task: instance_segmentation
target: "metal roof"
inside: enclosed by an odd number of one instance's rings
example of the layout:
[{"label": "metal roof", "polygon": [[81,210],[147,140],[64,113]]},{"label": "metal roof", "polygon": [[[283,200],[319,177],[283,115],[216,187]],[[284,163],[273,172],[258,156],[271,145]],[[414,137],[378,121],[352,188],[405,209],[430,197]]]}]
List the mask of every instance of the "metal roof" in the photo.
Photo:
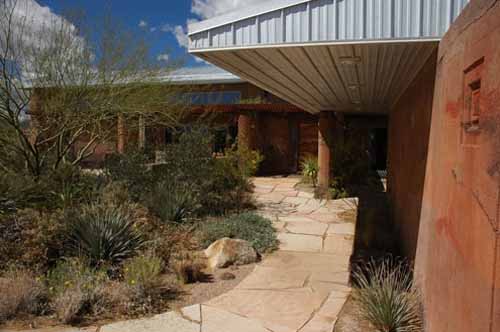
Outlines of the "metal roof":
[{"label": "metal roof", "polygon": [[439,39],[448,29],[450,25],[468,2],[468,0],[276,0],[239,10],[208,20],[191,24],[189,28],[190,49],[193,54],[200,50],[283,44],[358,41],[372,41],[394,39],[403,40],[412,39]]},{"label": "metal roof", "polygon": [[213,65],[204,65],[206,66],[192,67],[187,67],[181,68],[167,74],[163,77],[158,80],[180,85],[187,84],[227,84],[242,83],[246,81],[233,74]]},{"label": "metal roof", "polygon": [[428,59],[435,51],[441,38],[469,0],[274,0],[267,3],[233,12],[216,18],[190,25],[190,53],[225,69],[289,102],[313,113],[324,110],[383,113],[387,112],[411,83]]}]

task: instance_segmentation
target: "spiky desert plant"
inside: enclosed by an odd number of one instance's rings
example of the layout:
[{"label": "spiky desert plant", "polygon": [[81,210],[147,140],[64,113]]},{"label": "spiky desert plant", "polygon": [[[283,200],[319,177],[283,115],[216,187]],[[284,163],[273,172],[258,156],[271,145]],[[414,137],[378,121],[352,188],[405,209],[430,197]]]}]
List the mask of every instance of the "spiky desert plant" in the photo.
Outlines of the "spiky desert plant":
[{"label": "spiky desert plant", "polygon": [[361,318],[367,321],[374,327],[377,332],[421,332],[423,327],[422,318],[422,313],[419,293],[413,284],[411,271],[406,262],[389,257],[380,262],[377,262],[373,260],[368,263],[358,266],[353,273],[354,279],[358,287],[354,287],[353,296],[359,307]]},{"label": "spiky desert plant", "polygon": [[301,166],[303,179],[312,183],[313,186],[316,187],[319,170],[318,159],[311,155],[309,155],[305,157],[302,160],[300,164]]},{"label": "spiky desert plant", "polygon": [[79,215],[71,219],[69,230],[69,238],[70,248],[77,253],[86,257],[92,266],[98,266],[106,263],[115,264],[134,255],[145,243],[142,235],[130,215],[118,207],[95,205],[85,207]]},{"label": "spiky desert plant", "polygon": [[152,192],[148,201],[148,206],[152,212],[156,214],[163,222],[174,222],[179,223],[185,220],[199,208],[199,196],[193,187],[186,184],[167,181],[162,181],[157,184]]}]

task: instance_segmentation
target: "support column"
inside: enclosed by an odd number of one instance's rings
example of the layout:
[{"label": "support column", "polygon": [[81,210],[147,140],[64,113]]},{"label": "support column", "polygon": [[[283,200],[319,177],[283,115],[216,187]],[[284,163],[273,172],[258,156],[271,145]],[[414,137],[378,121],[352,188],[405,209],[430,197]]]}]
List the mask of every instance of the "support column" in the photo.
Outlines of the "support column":
[{"label": "support column", "polygon": [[331,136],[333,128],[333,122],[331,117],[333,114],[332,112],[322,111],[319,116],[318,133],[318,164],[319,168],[318,181],[319,190],[322,192],[326,192],[329,186],[330,180],[331,158],[331,153],[332,149],[331,142]]},{"label": "support column", "polygon": [[257,148],[256,135],[256,122],[255,117],[251,114],[240,114],[238,118],[238,144],[241,146],[245,145],[248,148],[253,150]]},{"label": "support column", "polygon": [[145,149],[146,145],[146,127],[145,120],[143,116],[139,116],[138,136],[138,148],[142,150]]},{"label": "support column", "polygon": [[126,136],[127,136],[126,132],[125,121],[123,115],[118,115],[117,124],[117,152],[121,154],[125,153],[126,143]]}]

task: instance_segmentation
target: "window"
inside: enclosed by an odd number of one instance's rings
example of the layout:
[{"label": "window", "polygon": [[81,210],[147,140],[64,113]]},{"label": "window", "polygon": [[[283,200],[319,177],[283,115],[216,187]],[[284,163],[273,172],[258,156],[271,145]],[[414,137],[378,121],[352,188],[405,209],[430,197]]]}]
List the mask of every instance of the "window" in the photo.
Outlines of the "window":
[{"label": "window", "polygon": [[236,104],[240,103],[241,99],[241,92],[237,91],[224,91],[222,92],[219,91],[215,92],[199,92],[187,93],[183,95],[184,100],[189,104],[194,105],[206,105],[229,104]]},{"label": "window", "polygon": [[476,146],[479,142],[478,138],[481,132],[481,77],[484,60],[484,57],[475,62],[464,71],[464,86],[463,90],[464,98],[464,103],[462,115],[462,128],[461,141],[463,145],[470,146]]}]

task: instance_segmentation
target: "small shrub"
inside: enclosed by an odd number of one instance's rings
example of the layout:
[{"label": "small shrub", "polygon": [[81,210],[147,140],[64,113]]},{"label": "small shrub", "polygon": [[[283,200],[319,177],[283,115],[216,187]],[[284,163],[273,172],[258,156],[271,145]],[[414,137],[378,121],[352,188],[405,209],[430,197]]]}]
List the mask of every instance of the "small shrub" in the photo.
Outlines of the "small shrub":
[{"label": "small shrub", "polygon": [[37,279],[33,275],[29,270],[16,268],[11,268],[0,279],[0,323],[6,320],[14,317],[19,314],[37,314],[41,312],[46,300],[46,291],[44,285]]},{"label": "small shrub", "polygon": [[264,159],[264,156],[260,152],[250,149],[246,144],[241,144],[226,150],[225,153],[226,158],[235,162],[238,168],[239,172],[244,178],[248,178],[256,175],[258,171],[260,166]]},{"label": "small shrub", "polygon": [[202,281],[207,277],[203,271],[206,267],[206,260],[201,254],[184,251],[174,256],[171,262],[171,265],[176,274],[178,279],[185,284],[194,283]]},{"label": "small shrub", "polygon": [[226,237],[245,240],[249,242],[258,252],[263,253],[277,249],[278,243],[275,229],[270,220],[253,213],[247,212],[224,219],[210,222],[203,225],[201,231],[201,242],[204,247],[208,247],[212,243],[219,239]]},{"label": "small shrub", "polygon": [[312,156],[306,156],[300,163],[302,171],[302,175],[303,181],[307,183],[311,183],[314,187],[316,187],[319,170],[318,160],[316,157]]},{"label": "small shrub", "polygon": [[160,275],[164,267],[164,263],[162,259],[153,255],[147,256],[142,255],[132,258],[125,262],[123,269],[124,273],[124,279],[128,286],[135,289],[140,293],[145,294],[151,293],[151,290],[153,290],[160,285]]},{"label": "small shrub", "polygon": [[91,265],[98,266],[104,263],[116,264],[123,260],[132,256],[143,246],[145,242],[141,233],[137,228],[132,218],[120,208],[98,205],[92,205],[83,209],[80,214],[72,218],[69,227],[69,243],[70,248],[74,253],[81,254],[88,258]]},{"label": "small shrub", "polygon": [[127,187],[125,183],[117,181],[112,181],[105,186],[102,190],[100,194],[100,198],[102,203],[109,206],[123,207],[130,204],[131,198]]},{"label": "small shrub", "polygon": [[147,165],[149,161],[149,157],[141,150],[131,150],[123,154],[113,154],[108,157],[105,162],[105,171],[109,179],[113,181],[121,182],[125,184],[132,199],[136,201],[140,199],[144,193],[149,190],[153,182],[152,174]]},{"label": "small shrub", "polygon": [[390,258],[383,261],[379,264],[373,260],[367,264],[359,266],[354,272],[354,280],[359,287],[353,289],[353,298],[358,303],[360,310],[361,318],[369,322],[379,332],[422,332],[421,306],[419,293],[413,285],[411,271],[407,265],[403,262],[394,260]]},{"label": "small shrub", "polygon": [[46,278],[46,282],[51,298],[52,307],[58,319],[65,324],[75,322],[81,319],[84,314],[91,313],[97,314],[104,308],[106,302],[104,286],[108,279],[106,271],[102,270],[96,270],[89,267],[83,261],[76,259],[60,261],[56,267],[48,272]]},{"label": "small shrub", "polygon": [[184,183],[179,183],[167,181],[164,181],[157,184],[151,194],[147,204],[150,210],[160,218],[163,222],[175,222],[179,223],[185,220],[199,208],[199,197],[196,189]]},{"label": "small shrub", "polygon": [[341,179],[337,178],[333,178],[331,181],[329,191],[331,200],[332,199],[338,199],[347,198],[350,196],[347,190],[344,185],[343,181]]},{"label": "small shrub", "polygon": [[59,321],[65,324],[69,324],[78,321],[81,317],[84,306],[86,301],[84,293],[80,287],[73,287],[67,289],[58,295],[53,299],[52,304],[53,309],[56,316]]},{"label": "small shrub", "polygon": [[17,211],[16,215],[5,216],[0,219],[0,270],[12,265],[28,267],[32,270],[45,271],[48,266],[60,258],[63,253],[66,228],[62,212],[58,210],[53,212],[45,211],[38,211],[31,209],[23,209]]}]

